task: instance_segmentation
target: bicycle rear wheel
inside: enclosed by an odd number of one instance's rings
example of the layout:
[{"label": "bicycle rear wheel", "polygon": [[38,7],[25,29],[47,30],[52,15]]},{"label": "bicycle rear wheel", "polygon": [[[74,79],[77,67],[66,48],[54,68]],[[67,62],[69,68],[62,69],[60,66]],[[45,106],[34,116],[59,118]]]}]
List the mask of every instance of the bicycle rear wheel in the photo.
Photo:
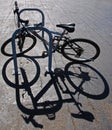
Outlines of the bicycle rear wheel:
[{"label": "bicycle rear wheel", "polygon": [[92,40],[77,38],[79,39],[73,39],[68,42],[65,42],[62,47],[62,53],[64,57],[71,61],[85,62],[89,62],[94,60],[98,57],[100,53],[100,49],[99,47],[95,42],[91,41]]},{"label": "bicycle rear wheel", "polygon": [[[20,36],[18,36],[20,35],[16,36],[15,40],[16,52],[17,56],[19,56],[29,51],[34,47],[36,43],[36,39],[33,35],[29,34],[26,34],[25,36],[24,43],[21,44],[23,44],[22,51],[20,49],[19,45],[18,45],[20,40]],[[12,56],[12,48],[11,41],[12,43],[12,38],[10,38],[6,41],[5,41],[1,47],[1,51],[4,55],[8,56]]]}]

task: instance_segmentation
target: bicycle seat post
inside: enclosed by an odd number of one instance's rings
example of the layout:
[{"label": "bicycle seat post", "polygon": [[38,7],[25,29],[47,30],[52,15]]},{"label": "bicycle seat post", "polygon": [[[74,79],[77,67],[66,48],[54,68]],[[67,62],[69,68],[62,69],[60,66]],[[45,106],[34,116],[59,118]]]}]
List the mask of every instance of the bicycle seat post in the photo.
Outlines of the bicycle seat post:
[{"label": "bicycle seat post", "polygon": [[59,45],[59,43],[62,39],[64,35],[65,35],[67,31],[66,32],[65,28],[60,36],[58,43]]}]

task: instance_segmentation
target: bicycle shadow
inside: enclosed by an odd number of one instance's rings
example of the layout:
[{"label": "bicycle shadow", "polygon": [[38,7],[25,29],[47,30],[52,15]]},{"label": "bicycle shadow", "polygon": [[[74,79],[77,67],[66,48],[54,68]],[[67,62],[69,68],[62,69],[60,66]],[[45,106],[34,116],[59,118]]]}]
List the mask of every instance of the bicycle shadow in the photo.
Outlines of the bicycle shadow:
[{"label": "bicycle shadow", "polygon": [[[6,69],[11,60],[9,59],[4,65],[2,70],[2,74],[5,81],[8,85],[14,88],[15,88],[16,98],[17,105],[18,107],[25,115],[21,115],[23,119],[24,119],[26,123],[32,123],[34,127],[43,128],[43,125],[38,123],[34,118],[37,115],[45,115],[47,116],[49,120],[54,120],[56,117],[56,112],[58,112],[62,107],[64,103],[73,103],[77,108],[79,112],[80,113],[71,113],[71,116],[75,118],[82,119],[84,119],[88,121],[93,122],[95,118],[93,114],[91,112],[87,111],[83,111],[82,104],[79,100],[80,93],[88,98],[90,98],[96,100],[100,100],[106,98],[109,94],[109,86],[106,80],[100,72],[94,68],[89,65],[85,64],[82,64],[71,62],[67,64],[66,65],[64,70],[63,70],[60,68],[55,68],[54,73],[51,73],[50,75],[50,79],[42,89],[34,96],[32,91],[31,87],[39,78],[40,73],[37,71],[38,72],[35,77],[35,81],[34,79],[32,83],[29,83],[26,73],[24,68],[20,68],[22,77],[24,82],[23,82],[22,86],[18,86],[19,80],[18,75],[15,75],[15,84],[14,84],[10,82],[9,81],[6,75]],[[99,91],[101,92],[97,94],[89,93],[90,89],[86,92],[83,86],[86,82],[90,82],[92,79],[99,80],[100,79],[102,83],[103,90]],[[54,88],[53,88],[56,92],[56,96],[57,94],[58,99],[50,101],[51,100],[42,101],[44,102],[39,102],[39,101],[53,85]],[[25,106],[21,100],[21,88],[25,90],[30,98],[31,100],[32,108],[27,108],[29,107]],[[35,62],[37,70],[39,69],[39,66],[34,59],[31,60],[34,62]],[[74,79],[80,79],[80,83],[78,84],[77,85]],[[63,96],[65,94],[69,95],[70,98],[68,98],[64,99]],[[94,72],[96,75],[91,77],[90,72]],[[79,96],[78,97],[78,99],[75,98],[75,95]],[[89,71],[86,70],[89,69]],[[98,78],[96,76],[97,74]]]},{"label": "bicycle shadow", "polygon": [[[102,74],[97,70],[93,67],[87,64],[81,63],[83,64],[79,63],[81,64],[77,63],[72,62],[68,63],[65,67],[65,71],[67,79],[73,88],[79,92],[81,94],[89,98],[96,100],[100,100],[106,98],[109,94],[109,86],[106,80]],[[88,84],[89,88],[85,88],[87,87],[83,85],[87,82],[87,83],[91,83],[90,86],[89,86]],[[80,81],[77,86],[76,84],[76,80],[74,79],[80,80]],[[89,90],[93,88],[89,87],[91,86],[95,87],[97,87],[92,90]],[[102,89],[100,90],[102,91],[98,92],[99,90],[97,89]],[[72,71],[69,69],[72,68]],[[96,91],[96,92],[93,91],[97,90]]]},{"label": "bicycle shadow", "polygon": [[[69,92],[74,95],[76,94],[76,91],[80,93],[78,94],[82,94],[82,95],[95,100],[101,100],[106,98],[109,94],[109,86],[106,80],[102,74],[97,70],[93,67],[87,64],[83,63],[77,63],[72,62],[68,63],[65,67],[65,74],[68,81],[74,89],[74,92],[72,91]],[[87,111],[79,111],[79,113],[75,114],[77,113],[71,113],[71,116],[75,118],[82,119],[84,119],[88,121],[93,122],[94,118],[94,115],[91,113]],[[91,82],[92,79],[92,82],[95,82],[95,80],[97,80],[96,84],[92,84],[92,83],[90,84],[89,88],[84,85],[87,81],[87,85],[88,87],[88,82]],[[92,88],[91,87],[91,86],[96,87],[96,92],[94,92]],[[73,79],[75,79],[80,80],[80,84],[79,82],[77,86],[76,83],[77,81]],[[101,91],[97,93],[98,89],[98,88],[101,84],[100,90],[101,88]],[[70,69],[71,68],[73,69]]]}]

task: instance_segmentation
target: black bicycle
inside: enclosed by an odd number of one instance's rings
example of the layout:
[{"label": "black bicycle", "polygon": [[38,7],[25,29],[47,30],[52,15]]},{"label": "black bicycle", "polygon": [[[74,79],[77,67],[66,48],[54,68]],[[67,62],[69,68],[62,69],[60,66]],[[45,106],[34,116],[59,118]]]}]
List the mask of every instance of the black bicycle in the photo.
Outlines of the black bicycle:
[{"label": "black bicycle", "polygon": [[[74,23],[70,23],[68,24],[61,24],[55,25],[58,27],[63,29],[63,31],[61,32],[57,32],[49,31],[52,33],[53,39],[52,43],[53,45],[53,52],[57,51],[62,53],[63,56],[69,60],[73,61],[84,62],[88,62],[93,61],[98,57],[100,53],[100,49],[98,45],[93,41],[88,39],[81,38],[77,38],[73,39],[69,36],[69,33],[73,33],[75,30],[75,25]],[[16,37],[15,41],[18,40],[15,43],[19,49],[18,53],[16,50],[16,55],[20,56],[21,55],[27,52],[33,48],[37,43],[36,42],[36,38],[43,40],[43,42],[47,45],[49,45],[49,43],[43,38],[39,35],[39,33],[33,30],[29,30],[28,25],[29,21],[27,20],[21,20],[19,10],[17,2],[15,2],[15,7],[14,14],[16,14],[17,18],[17,24],[19,28],[22,24],[21,31]],[[13,38],[10,38],[2,45],[1,50],[2,53],[7,56],[12,56],[12,52],[9,53],[8,51],[9,49],[8,45],[11,45],[12,39]],[[42,56],[45,56],[47,53],[48,55],[48,48],[47,50],[42,52]],[[35,26],[41,26],[41,23],[40,23]],[[29,40],[31,40],[34,42],[29,42]],[[28,43],[27,42],[28,37],[29,38]]]}]

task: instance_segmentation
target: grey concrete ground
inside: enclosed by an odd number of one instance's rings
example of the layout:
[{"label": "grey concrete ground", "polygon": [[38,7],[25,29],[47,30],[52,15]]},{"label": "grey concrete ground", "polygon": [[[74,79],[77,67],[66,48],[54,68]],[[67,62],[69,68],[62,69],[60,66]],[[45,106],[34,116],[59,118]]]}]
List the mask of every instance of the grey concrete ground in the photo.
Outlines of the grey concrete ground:
[{"label": "grey concrete ground", "polygon": [[[75,38],[76,37],[88,38],[96,42],[100,46],[101,52],[100,56],[94,62],[83,64],[71,63],[67,60],[60,54],[56,52],[53,56],[53,67],[57,73],[57,77],[52,77],[48,74],[45,78],[45,74],[48,58],[40,58],[30,59],[26,57],[18,58],[18,63],[23,73],[19,77],[19,82],[25,86],[27,85],[26,92],[22,89],[14,89],[18,87],[15,84],[14,75],[12,75],[13,67],[13,63],[10,58],[0,54],[0,118],[0,130],[36,130],[34,129],[43,130],[108,130],[112,130],[112,87],[111,89],[112,81],[112,71],[111,67],[112,63],[112,8],[112,1],[110,0],[66,0],[36,0],[19,0],[19,5],[21,9],[28,7],[35,7],[40,9],[44,11],[45,17],[45,26],[51,30],[57,30],[55,25],[59,23],[65,23],[76,22],[76,30],[71,36]],[[11,36],[16,28],[14,23],[13,8],[14,0],[0,0],[0,46]],[[25,55],[30,55],[34,56],[41,55],[43,48],[42,44],[38,45]],[[66,76],[65,70],[68,72],[75,73],[74,76]],[[75,90],[74,86],[80,87],[84,90],[79,92]],[[35,19],[37,17],[33,14],[29,14],[31,19]],[[40,68],[40,74],[39,71],[39,66]],[[23,74],[24,76],[24,81],[23,78]]]}]

